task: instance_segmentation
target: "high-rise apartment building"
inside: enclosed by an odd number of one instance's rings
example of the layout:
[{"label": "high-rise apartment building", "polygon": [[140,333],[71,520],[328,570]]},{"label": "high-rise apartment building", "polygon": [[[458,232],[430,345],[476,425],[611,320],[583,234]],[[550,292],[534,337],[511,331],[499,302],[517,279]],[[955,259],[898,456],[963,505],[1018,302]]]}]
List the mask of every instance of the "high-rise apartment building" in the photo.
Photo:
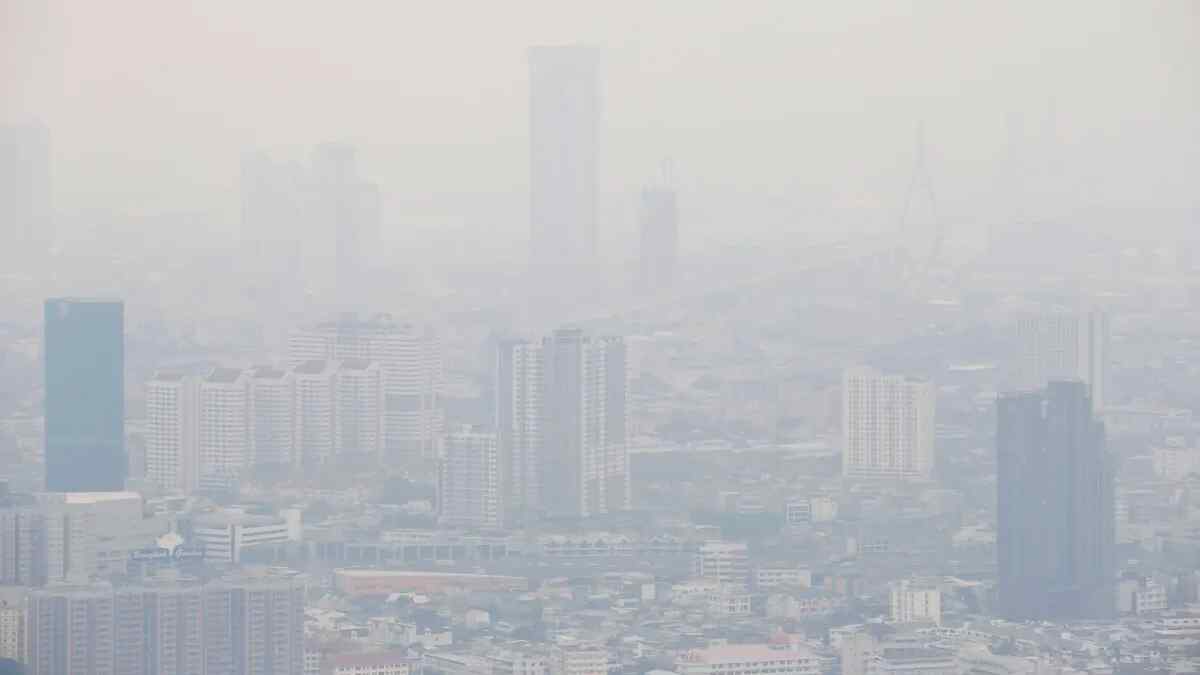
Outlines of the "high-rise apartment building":
[{"label": "high-rise apartment building", "polygon": [[385,457],[392,462],[409,462],[436,459],[444,427],[444,407],[442,399],[445,384],[442,343],[433,330],[395,322],[388,315],[379,315],[367,321],[348,317],[294,331],[289,339],[289,363],[294,366],[313,360],[363,359],[378,362],[382,371],[384,390],[384,419]]},{"label": "high-rise apartment building", "polygon": [[336,448],[335,418],[336,392],[336,364],[331,361],[320,359],[302,363],[293,368],[295,387],[294,439],[295,443],[294,458],[299,465],[306,468],[318,467],[332,458]]},{"label": "high-rise apartment building", "polygon": [[128,470],[124,441],[124,343],[122,302],[71,298],[47,299],[44,309],[45,445],[46,487],[48,491],[123,491]]},{"label": "high-rise apartment building", "polygon": [[1109,368],[1111,331],[1108,313],[1101,311],[1091,311],[1079,313],[1060,312],[1022,318],[1017,321],[1016,330],[1018,349],[1017,386],[1025,391],[1043,388],[1049,381],[1059,379],[1077,379],[1087,383],[1094,411],[1100,412],[1109,402]]},{"label": "high-rise apartment building", "polygon": [[543,340],[543,392],[539,465],[541,469],[541,507],[551,516],[585,517],[629,509],[630,497],[627,434],[627,404],[628,388],[624,341],[618,337],[591,337],[576,329],[561,329]]},{"label": "high-rise apartment building", "polygon": [[638,286],[642,292],[652,293],[670,288],[674,281],[678,250],[678,215],[676,190],[665,187],[653,187],[643,189],[640,198],[639,220],[640,234]]},{"label": "high-rise apartment building", "polygon": [[439,465],[438,500],[439,522],[445,525],[481,528],[498,528],[503,525],[504,509],[504,496],[497,433],[468,427],[448,433],[443,450],[443,457]]},{"label": "high-rise apartment building", "polygon": [[292,463],[295,444],[294,436],[295,394],[295,378],[293,373],[287,370],[266,366],[252,368],[248,373],[251,434],[250,432],[250,452],[255,465],[286,465]]},{"label": "high-rise apartment building", "polygon": [[9,659],[22,663],[26,661],[27,603],[26,595],[29,589],[22,587],[0,588],[0,659]]},{"label": "high-rise apartment building", "polygon": [[1114,500],[1113,475],[1102,424],[1094,418],[1086,384],[1079,381],[1052,381],[1043,391],[1003,396],[997,401],[997,519],[998,595],[1001,615],[1018,620],[1107,618],[1113,614],[1115,598],[1114,557]]},{"label": "high-rise apartment building", "polygon": [[539,462],[541,456],[544,367],[541,343],[521,340],[505,340],[498,344],[494,380],[494,423],[498,441],[501,481],[506,507],[505,519],[510,525],[523,523],[541,508],[541,472]]},{"label": "high-rise apartment building", "polygon": [[132,585],[60,585],[32,592],[29,599],[28,668],[29,675],[151,675],[161,673],[197,673],[302,675],[304,578],[289,572],[257,570],[232,575],[206,583],[169,573]]},{"label": "high-rise apartment building", "polygon": [[582,46],[542,46],[529,49],[530,92],[531,265],[539,278],[555,279],[559,285],[576,277],[578,267],[593,262],[596,252],[596,226],[597,156],[600,98],[596,50]]},{"label": "high-rise apartment building", "polygon": [[186,493],[195,490],[198,484],[199,466],[197,446],[198,438],[197,381],[181,373],[157,372],[145,385],[146,424],[145,445],[145,479],[163,490],[178,490]]},{"label": "high-rise apartment building", "polygon": [[576,329],[561,329],[538,344],[509,340],[499,344],[496,365],[495,420],[501,457],[502,479],[511,514],[584,517],[628,509],[630,504],[627,429],[628,380],[624,340],[618,337],[591,337]]},{"label": "high-rise apartment building", "polygon": [[336,374],[334,424],[336,455],[356,454],[379,458],[384,446],[383,409],[385,405],[382,372],[379,362],[352,358],[339,361]]},{"label": "high-rise apartment building", "polygon": [[903,376],[885,375],[868,368],[852,368],[843,374],[842,409],[843,441],[843,476],[863,478],[922,478],[931,476],[934,466],[935,410],[935,389],[931,382],[914,380]]},{"label": "high-rise apartment building", "polygon": [[249,386],[245,371],[233,368],[215,368],[198,383],[198,454],[199,474],[203,477],[237,477],[252,464],[251,452]]}]

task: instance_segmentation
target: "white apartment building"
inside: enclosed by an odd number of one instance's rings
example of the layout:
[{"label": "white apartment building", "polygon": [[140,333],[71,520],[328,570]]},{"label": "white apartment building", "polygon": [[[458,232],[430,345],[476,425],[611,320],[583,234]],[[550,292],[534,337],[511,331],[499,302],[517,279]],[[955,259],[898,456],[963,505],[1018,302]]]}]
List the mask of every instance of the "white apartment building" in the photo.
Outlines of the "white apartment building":
[{"label": "white apartment building", "polygon": [[927,622],[937,625],[941,624],[941,592],[936,584],[928,581],[906,579],[894,582],[890,586],[890,618],[893,623]]},{"label": "white apartment building", "polygon": [[761,589],[785,586],[801,588],[812,588],[812,570],[802,568],[781,566],[755,567],[754,574],[755,587]]},{"label": "white apartment building", "polygon": [[502,478],[508,511],[505,515],[507,524],[516,524],[538,510],[541,504],[541,482],[540,451],[544,390],[544,366],[541,344],[522,340],[504,341],[498,345],[495,376],[496,388],[495,424],[498,438]]},{"label": "white apartment building", "polygon": [[206,515],[196,519],[192,532],[192,543],[203,548],[206,561],[230,563],[239,563],[244,548],[256,545],[301,540],[300,513],[298,509],[288,509],[277,516],[261,515],[248,515],[235,511],[226,511]]},{"label": "white apartment building", "polygon": [[12,589],[0,589],[0,657],[22,662],[26,661],[26,609],[25,588],[20,587]]},{"label": "white apartment building", "polygon": [[808,497],[801,497],[789,500],[785,505],[785,521],[790,525],[796,525],[806,523],[815,523],[830,522],[836,519],[838,511],[838,503],[832,498],[827,496],[819,495]]},{"label": "white apartment building", "polygon": [[676,657],[675,670],[679,675],[819,675],[821,671],[819,659],[812,652],[797,645],[778,648],[762,644],[738,644],[690,650]]},{"label": "white apartment building", "polygon": [[928,478],[934,469],[935,406],[935,390],[932,383],[894,375],[885,375],[869,368],[861,367],[847,370],[843,375],[842,436],[843,476],[858,478]]},{"label": "white apartment building", "polygon": [[1017,369],[1017,383],[1020,388],[1030,390],[1043,388],[1052,379],[1075,379],[1088,383],[1094,411],[1101,411],[1108,405],[1109,367],[1111,333],[1109,317],[1104,311],[1079,312],[1057,312],[1020,318],[1015,329],[1019,352],[1019,361]]},{"label": "white apartment building", "polygon": [[464,428],[451,433],[445,440],[442,459],[439,465],[438,496],[439,522],[449,526],[485,528],[500,528],[503,524],[503,499],[497,434],[491,432]]},{"label": "white apartment building", "polygon": [[197,387],[196,379],[177,373],[157,372],[145,385],[146,428],[145,441],[145,479],[165,491],[191,492],[197,488],[199,475]]},{"label": "white apartment building", "polygon": [[348,358],[339,362],[336,373],[334,418],[335,454],[353,453],[381,457],[385,447],[384,412],[385,404],[382,371],[378,362],[357,358]]},{"label": "white apartment building", "polygon": [[289,339],[289,364],[294,367],[312,360],[366,359],[380,363],[385,394],[385,410],[384,433],[388,454],[398,459],[436,459],[444,426],[444,405],[442,400],[445,386],[443,347],[440,339],[431,328],[398,323],[387,315],[379,315],[367,320],[349,319],[327,322],[293,331]]},{"label": "white apartment building", "polygon": [[607,650],[601,645],[579,643],[575,644],[556,646],[553,650],[550,661],[550,675],[608,675],[609,658]]},{"label": "white apartment building", "polygon": [[215,368],[198,383],[198,463],[200,476],[237,476],[250,464],[249,387],[243,370],[229,368]]},{"label": "white apartment building", "polygon": [[248,374],[250,392],[249,397],[251,428],[250,441],[253,464],[288,464],[292,462],[295,449],[294,429],[295,397],[294,376],[290,371],[269,366],[252,368]]},{"label": "white apartment building", "polygon": [[334,423],[336,392],[335,381],[336,367],[333,362],[325,360],[313,360],[296,365],[293,369],[295,390],[294,435],[294,461],[306,467],[316,467],[330,460],[335,454],[335,430]]},{"label": "white apartment building", "polygon": [[716,581],[722,585],[745,586],[749,579],[748,546],[742,542],[731,542],[712,540],[701,544],[694,556],[693,573],[696,578]]}]

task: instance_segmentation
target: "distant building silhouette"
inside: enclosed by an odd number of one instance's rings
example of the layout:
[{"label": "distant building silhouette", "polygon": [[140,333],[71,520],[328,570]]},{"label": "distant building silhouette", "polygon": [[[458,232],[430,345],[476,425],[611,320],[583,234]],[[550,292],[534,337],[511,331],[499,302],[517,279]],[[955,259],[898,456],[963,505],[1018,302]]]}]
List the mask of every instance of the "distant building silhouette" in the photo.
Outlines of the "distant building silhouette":
[{"label": "distant building silhouette", "polygon": [[363,179],[359,174],[356,149],[350,145],[338,143],[326,143],[316,147],[312,154],[312,196],[311,207],[317,233],[327,245],[319,248],[333,251],[333,280],[337,307],[342,311],[356,311],[366,289],[365,273],[369,270],[371,258],[379,249],[381,232],[381,194],[378,186]]},{"label": "distant building silhouette", "polygon": [[0,241],[5,242],[0,254],[0,263],[13,266],[26,265],[45,256],[54,239],[53,226],[49,130],[40,126],[0,126]]},{"label": "distant building silhouette", "polygon": [[1109,317],[1103,310],[1078,313],[1060,312],[1021,318],[1017,323],[1016,330],[1019,346],[1018,387],[1028,390],[1040,389],[1053,379],[1078,379],[1086,382],[1094,411],[1101,411],[1109,402],[1109,348],[1111,333]]},{"label": "distant building silhouette", "polygon": [[537,279],[556,279],[560,284],[577,277],[579,265],[591,263],[596,255],[596,160],[600,98],[595,50],[582,46],[543,46],[529,49],[530,83],[530,143],[531,217],[530,262]]},{"label": "distant building silhouette", "polygon": [[128,470],[124,439],[124,358],[123,303],[119,301],[69,298],[48,299],[44,306],[45,441],[46,490],[57,492],[123,491]]},{"label": "distant building silhouette", "polygon": [[1085,383],[1077,381],[1055,381],[1039,392],[1002,396],[997,403],[997,511],[998,601],[1001,615],[1018,620],[1101,619],[1113,616],[1115,600],[1114,559],[1114,494],[1112,466],[1106,450],[1103,424],[1094,418]]},{"label": "distant building silhouette", "polygon": [[655,292],[669,288],[673,285],[678,254],[678,215],[676,190],[667,187],[645,188],[641,194],[639,215],[640,241],[638,287],[644,292]]}]

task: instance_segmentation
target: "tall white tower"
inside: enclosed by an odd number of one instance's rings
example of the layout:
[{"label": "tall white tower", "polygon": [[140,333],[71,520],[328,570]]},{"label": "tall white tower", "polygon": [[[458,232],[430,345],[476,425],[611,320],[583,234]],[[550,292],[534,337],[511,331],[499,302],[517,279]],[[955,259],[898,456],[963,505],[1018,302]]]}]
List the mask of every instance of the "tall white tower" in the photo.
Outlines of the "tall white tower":
[{"label": "tall white tower", "polygon": [[847,370],[843,376],[843,399],[842,412],[843,434],[843,476],[866,478],[915,478],[930,477],[934,466],[935,410],[935,390],[931,382],[894,375],[884,375],[870,368],[860,367]]}]

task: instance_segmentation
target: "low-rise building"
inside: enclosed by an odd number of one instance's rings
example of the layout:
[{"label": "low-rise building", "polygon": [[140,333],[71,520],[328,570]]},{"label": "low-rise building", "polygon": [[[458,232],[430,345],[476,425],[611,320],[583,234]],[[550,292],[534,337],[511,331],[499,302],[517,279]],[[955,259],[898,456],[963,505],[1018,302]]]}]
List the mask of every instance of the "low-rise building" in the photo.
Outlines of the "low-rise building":
[{"label": "low-rise building", "polygon": [[681,675],[818,675],[821,671],[820,661],[815,654],[799,645],[791,645],[784,647],[775,647],[762,644],[738,644],[690,650],[679,655],[675,662],[675,671]]}]

